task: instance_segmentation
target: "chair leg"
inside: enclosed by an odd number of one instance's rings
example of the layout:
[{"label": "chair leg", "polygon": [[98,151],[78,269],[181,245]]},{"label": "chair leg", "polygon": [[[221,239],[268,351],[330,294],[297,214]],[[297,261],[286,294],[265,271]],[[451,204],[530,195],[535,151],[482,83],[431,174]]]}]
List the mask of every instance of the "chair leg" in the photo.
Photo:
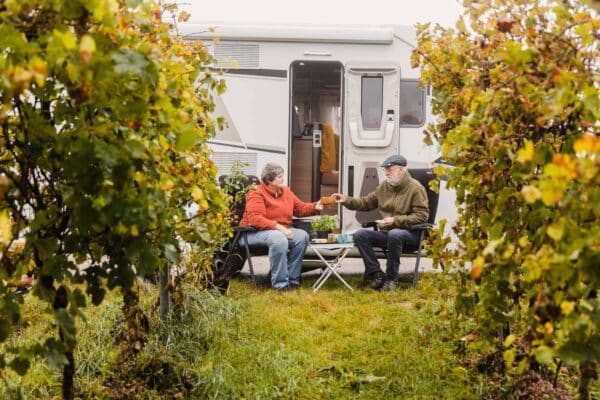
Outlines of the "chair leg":
[{"label": "chair leg", "polygon": [[418,273],[420,261],[420,254],[417,254],[413,276],[413,287],[416,287]]},{"label": "chair leg", "polygon": [[[228,253],[224,261],[224,265],[227,266],[229,261],[232,256],[232,250],[236,248],[239,244],[240,234],[236,233],[234,237],[229,246],[227,253]],[[225,273],[230,274],[230,271],[226,270],[228,271],[222,271]],[[226,277],[229,279],[229,276]]]},{"label": "chair leg", "polygon": [[419,268],[421,256],[421,253],[423,245],[423,241],[425,234],[425,230],[423,230],[420,235],[418,249],[416,259],[414,272],[413,277],[413,287],[416,287],[417,279]]},{"label": "chair leg", "polygon": [[257,286],[256,276],[255,276],[253,264],[251,255],[247,241],[248,240],[244,240],[244,245],[246,253],[248,263],[250,272],[254,287],[256,288]]}]

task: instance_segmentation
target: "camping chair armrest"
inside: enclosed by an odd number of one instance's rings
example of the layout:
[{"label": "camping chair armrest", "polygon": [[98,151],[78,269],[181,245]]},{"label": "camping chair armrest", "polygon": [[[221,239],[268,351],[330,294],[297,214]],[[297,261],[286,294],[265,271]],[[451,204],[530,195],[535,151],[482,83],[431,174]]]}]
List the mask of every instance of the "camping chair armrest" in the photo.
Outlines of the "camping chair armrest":
[{"label": "camping chair armrest", "polygon": [[434,227],[434,225],[429,223],[424,223],[420,224],[412,225],[409,227],[409,229],[414,230],[423,230],[430,229]]},{"label": "camping chair armrest", "polygon": [[372,222],[363,223],[362,226],[364,228],[373,228],[373,230],[378,231],[379,229],[376,222],[374,221],[370,221]]},{"label": "camping chair armrest", "polygon": [[247,233],[252,232],[256,232],[257,230],[255,227],[251,226],[238,226],[235,228],[236,232]]},{"label": "camping chair armrest", "polygon": [[[417,231],[425,230],[433,228],[434,225],[429,223],[424,223],[422,224],[417,224],[409,226],[408,229],[413,230],[419,230]],[[379,230],[379,229],[376,222],[372,221],[372,222],[363,223],[362,226],[364,228],[372,228],[376,231]]]}]

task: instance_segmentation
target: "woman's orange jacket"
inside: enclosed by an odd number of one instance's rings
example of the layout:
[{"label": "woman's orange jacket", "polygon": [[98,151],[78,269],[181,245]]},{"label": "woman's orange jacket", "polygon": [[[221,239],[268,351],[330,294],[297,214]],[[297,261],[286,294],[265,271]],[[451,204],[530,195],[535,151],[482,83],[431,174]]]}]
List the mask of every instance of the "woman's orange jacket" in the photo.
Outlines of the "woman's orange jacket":
[{"label": "woman's orange jacket", "polygon": [[274,229],[278,223],[286,227],[292,227],[292,216],[301,217],[307,216],[315,214],[315,207],[316,203],[306,203],[297,198],[295,194],[287,187],[283,187],[277,194],[272,193],[262,181],[255,190],[250,190],[246,196],[246,205],[244,215],[239,225],[246,226],[252,226],[259,230],[267,230]]}]

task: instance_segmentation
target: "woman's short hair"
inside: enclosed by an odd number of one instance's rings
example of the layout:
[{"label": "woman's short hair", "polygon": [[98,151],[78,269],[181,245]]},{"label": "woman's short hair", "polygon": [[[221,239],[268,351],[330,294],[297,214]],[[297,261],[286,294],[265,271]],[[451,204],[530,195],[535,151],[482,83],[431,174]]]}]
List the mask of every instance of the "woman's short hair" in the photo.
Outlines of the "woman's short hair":
[{"label": "woman's short hair", "polygon": [[265,166],[262,171],[261,176],[261,180],[266,184],[273,182],[278,175],[283,174],[284,170],[279,164],[272,162],[268,162]]}]

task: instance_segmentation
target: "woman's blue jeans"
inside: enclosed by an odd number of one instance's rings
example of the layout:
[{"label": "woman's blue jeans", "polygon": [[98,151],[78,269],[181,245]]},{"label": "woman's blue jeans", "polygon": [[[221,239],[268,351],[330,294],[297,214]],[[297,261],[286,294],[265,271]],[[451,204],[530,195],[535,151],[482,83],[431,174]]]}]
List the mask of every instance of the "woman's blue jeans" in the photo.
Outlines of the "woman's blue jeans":
[{"label": "woman's blue jeans", "polygon": [[295,236],[291,239],[287,239],[285,235],[278,230],[267,230],[248,233],[247,238],[249,246],[261,245],[269,247],[268,254],[271,271],[271,285],[273,289],[280,290],[290,285],[299,285],[302,261],[309,239],[308,234],[303,230],[295,228],[288,228]]}]

